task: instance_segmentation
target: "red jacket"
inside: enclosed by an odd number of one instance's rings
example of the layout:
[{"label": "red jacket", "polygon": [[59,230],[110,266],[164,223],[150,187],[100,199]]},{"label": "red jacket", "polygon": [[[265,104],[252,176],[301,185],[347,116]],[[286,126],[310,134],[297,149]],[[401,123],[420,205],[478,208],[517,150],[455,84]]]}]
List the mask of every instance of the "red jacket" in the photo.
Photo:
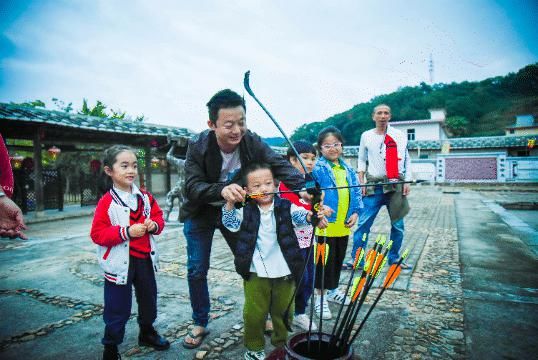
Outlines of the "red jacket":
[{"label": "red jacket", "polygon": [[[157,250],[153,236],[161,233],[164,227],[163,212],[151,194],[142,190],[143,197],[139,197],[137,210],[133,211],[122,201],[112,188],[100,200],[96,208],[90,234],[92,241],[98,245],[98,260],[105,273],[105,279],[120,284],[124,284],[127,278],[129,255],[140,257],[150,256],[157,271]],[[136,223],[143,223],[146,218],[153,220],[157,225],[157,229],[151,234],[147,233],[139,238],[131,238],[128,234],[128,227]]]}]

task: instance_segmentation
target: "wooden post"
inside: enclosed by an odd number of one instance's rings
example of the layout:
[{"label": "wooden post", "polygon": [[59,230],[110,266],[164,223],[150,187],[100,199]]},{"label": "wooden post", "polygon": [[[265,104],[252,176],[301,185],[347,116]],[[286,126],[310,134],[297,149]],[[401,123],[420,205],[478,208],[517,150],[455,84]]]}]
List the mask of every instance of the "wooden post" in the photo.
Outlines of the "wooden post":
[{"label": "wooden post", "polygon": [[146,190],[151,193],[152,193],[152,189],[151,166],[151,155],[149,146],[144,148],[145,152],[145,180]]},{"label": "wooden post", "polygon": [[42,173],[42,165],[41,142],[41,134],[43,130],[41,127],[38,127],[35,132],[34,136],[33,147],[34,173],[35,174],[34,181],[34,189],[36,205],[35,208],[37,218],[44,215],[44,201]]},{"label": "wooden post", "polygon": [[166,195],[171,189],[171,165],[168,161],[167,163],[166,170],[166,185],[165,183],[166,189]]}]

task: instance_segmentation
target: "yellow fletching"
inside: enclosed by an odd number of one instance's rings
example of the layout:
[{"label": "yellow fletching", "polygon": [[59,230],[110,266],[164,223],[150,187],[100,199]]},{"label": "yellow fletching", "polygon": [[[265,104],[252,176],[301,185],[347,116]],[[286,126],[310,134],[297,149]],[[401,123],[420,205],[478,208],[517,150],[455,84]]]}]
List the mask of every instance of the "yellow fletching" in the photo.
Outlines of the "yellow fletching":
[{"label": "yellow fletching", "polygon": [[358,285],[355,292],[354,291],[352,299],[353,303],[355,301],[362,290],[364,286],[366,281],[366,277],[361,277]]},{"label": "yellow fletching", "polygon": [[379,243],[382,247],[385,243],[386,241],[386,236],[384,235],[382,235]]},{"label": "yellow fletching", "polygon": [[351,290],[351,294],[354,294],[356,289],[357,289],[357,288],[360,278],[357,277],[353,279],[353,284]]},{"label": "yellow fletching", "polygon": [[364,255],[364,250],[360,246],[357,250],[354,263],[353,262],[353,267],[355,270],[362,259]]},{"label": "yellow fletching", "polygon": [[375,276],[377,273],[382,261],[383,261],[383,257],[382,253],[379,253],[376,258],[373,268],[372,274]]},{"label": "yellow fletching", "polygon": [[384,257],[383,260],[376,273],[375,275],[376,279],[378,275],[379,275],[386,264],[387,260],[387,257]]},{"label": "yellow fletching", "polygon": [[329,250],[329,245],[327,244],[325,244],[325,254],[324,261],[323,265],[325,266],[328,260]]}]

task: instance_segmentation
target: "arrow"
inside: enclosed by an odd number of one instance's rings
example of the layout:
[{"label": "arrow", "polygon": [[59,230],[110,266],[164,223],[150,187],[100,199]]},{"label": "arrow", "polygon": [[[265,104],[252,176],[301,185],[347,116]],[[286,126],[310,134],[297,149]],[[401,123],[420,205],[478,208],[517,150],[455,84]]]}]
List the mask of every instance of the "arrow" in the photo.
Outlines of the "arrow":
[{"label": "arrow", "polygon": [[347,343],[347,347],[349,348],[358,335],[363,326],[377,304],[386,289],[391,286],[399,275],[401,271],[401,264],[409,254],[409,250],[406,249],[397,263],[391,265],[391,266],[387,272],[387,274],[381,290],[375,299],[372,305],[365,316],[355,333]]}]

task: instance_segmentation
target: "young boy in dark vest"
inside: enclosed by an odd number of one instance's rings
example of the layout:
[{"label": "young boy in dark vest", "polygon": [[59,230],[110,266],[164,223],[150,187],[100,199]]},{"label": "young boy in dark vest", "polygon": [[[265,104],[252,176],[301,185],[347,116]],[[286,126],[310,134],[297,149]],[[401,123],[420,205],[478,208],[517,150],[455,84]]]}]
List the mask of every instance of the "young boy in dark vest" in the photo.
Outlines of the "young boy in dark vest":
[{"label": "young boy in dark vest", "polygon": [[[243,277],[245,300],[243,313],[244,321],[244,340],[247,350],[243,359],[265,359],[265,351],[264,328],[267,315],[271,315],[274,329],[270,342],[277,347],[284,345],[288,335],[283,316],[293,294],[295,286],[299,280],[304,264],[294,227],[307,225],[311,219],[311,213],[287,200],[267,193],[275,192],[276,188],[275,180],[270,166],[266,164],[254,163],[243,170],[243,180],[246,185],[245,189],[248,195],[267,194],[256,197],[242,208],[236,210],[234,202],[228,201],[222,208],[222,223],[231,232],[239,232],[238,240],[235,251],[235,270]],[[290,309],[290,324],[294,309]]]}]

